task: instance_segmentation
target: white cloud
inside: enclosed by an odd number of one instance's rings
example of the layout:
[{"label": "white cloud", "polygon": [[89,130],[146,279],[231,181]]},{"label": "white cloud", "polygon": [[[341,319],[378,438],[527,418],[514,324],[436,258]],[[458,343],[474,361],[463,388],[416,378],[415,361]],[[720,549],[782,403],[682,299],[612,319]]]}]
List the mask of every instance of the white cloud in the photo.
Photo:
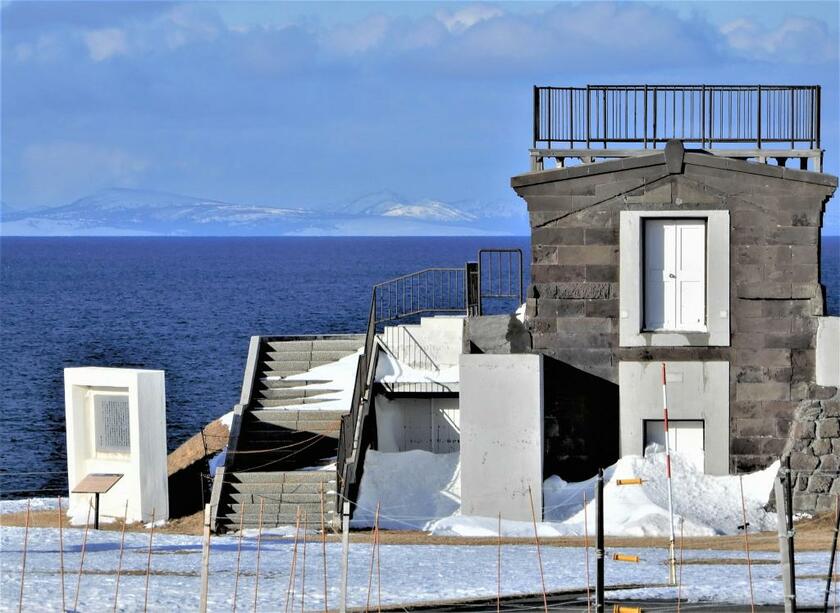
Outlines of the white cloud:
[{"label": "white cloud", "polygon": [[382,15],[373,15],[365,19],[352,23],[339,25],[327,32],[322,39],[325,46],[341,54],[352,55],[367,51],[378,45],[386,35],[389,25],[389,19]]},{"label": "white cloud", "polygon": [[452,33],[460,33],[483,21],[504,15],[498,7],[481,4],[474,4],[453,12],[441,10],[436,15],[437,19]]},{"label": "white cloud", "polygon": [[35,200],[48,202],[71,193],[80,196],[104,187],[137,185],[150,164],[144,159],[117,147],[91,143],[64,141],[30,144],[22,151],[22,166],[29,190]]},{"label": "white cloud", "polygon": [[736,52],[751,59],[789,63],[819,63],[836,60],[838,56],[838,36],[832,34],[824,24],[815,20],[801,17],[789,17],[774,28],[766,28],[754,20],[743,18],[727,22],[720,27],[720,33],[730,48]]},{"label": "white cloud", "polygon": [[107,28],[103,29],[86,31],[83,35],[83,39],[87,47],[90,58],[96,62],[103,61],[116,55],[125,54],[128,52],[128,47],[126,35],[122,29],[116,28]]}]

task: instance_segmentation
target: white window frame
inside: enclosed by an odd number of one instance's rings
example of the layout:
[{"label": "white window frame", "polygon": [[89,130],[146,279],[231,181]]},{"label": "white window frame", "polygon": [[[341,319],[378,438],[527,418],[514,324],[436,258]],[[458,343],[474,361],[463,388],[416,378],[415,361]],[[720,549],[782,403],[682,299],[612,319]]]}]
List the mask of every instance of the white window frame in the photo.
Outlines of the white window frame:
[{"label": "white window frame", "polygon": [[[621,347],[654,346],[730,346],[729,280],[730,251],[729,240],[729,212],[725,210],[682,210],[643,210],[621,211],[620,215],[619,342]],[[644,220],[653,218],[686,219],[706,220],[706,331],[654,331],[645,329],[644,314]]]}]

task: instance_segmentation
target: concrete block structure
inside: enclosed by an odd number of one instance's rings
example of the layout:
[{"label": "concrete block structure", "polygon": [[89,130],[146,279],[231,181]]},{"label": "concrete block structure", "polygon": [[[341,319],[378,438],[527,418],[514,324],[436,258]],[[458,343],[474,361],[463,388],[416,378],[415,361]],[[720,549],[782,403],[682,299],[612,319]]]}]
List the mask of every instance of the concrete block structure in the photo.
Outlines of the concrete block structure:
[{"label": "concrete block structure", "polygon": [[[71,490],[87,475],[94,473],[122,474],[122,478],[99,500],[101,517],[123,518],[128,502],[127,517],[128,522],[169,519],[164,371],[92,367],[66,368],[64,372],[68,470],[68,481]],[[71,494],[69,514],[77,518],[86,518],[93,494]]]},{"label": "concrete block structure", "polygon": [[543,455],[543,371],[542,356],[533,354],[467,354],[461,356],[460,366],[461,460],[461,512],[466,515],[496,517],[499,513],[505,519],[527,521],[532,520],[531,499],[535,509],[542,509]]}]

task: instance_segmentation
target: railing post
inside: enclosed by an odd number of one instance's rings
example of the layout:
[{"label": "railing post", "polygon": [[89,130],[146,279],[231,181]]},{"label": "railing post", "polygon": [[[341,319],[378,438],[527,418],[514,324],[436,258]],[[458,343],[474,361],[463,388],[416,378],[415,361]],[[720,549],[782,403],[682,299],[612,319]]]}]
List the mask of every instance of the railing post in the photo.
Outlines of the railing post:
[{"label": "railing post", "polygon": [[552,140],[552,94],[553,92],[550,86],[547,90],[547,140],[547,148],[551,150]]},{"label": "railing post", "polygon": [[538,86],[534,85],[533,90],[533,143],[532,148],[536,148],[539,137],[540,116],[539,91]]},{"label": "railing post", "polygon": [[759,84],[758,88],[757,115],[757,148],[760,149],[762,148],[762,137],[761,133],[762,117],[762,88]]},{"label": "railing post", "polygon": [[569,147],[572,148],[574,147],[574,88],[568,88],[569,112]]},{"label": "railing post", "polygon": [[653,89],[653,123],[652,127],[653,135],[652,141],[654,150],[657,148],[657,144],[656,140],[657,136],[657,125],[658,103],[658,92],[656,86]]},{"label": "railing post", "polygon": [[[821,126],[821,86],[817,85],[816,88],[816,103],[815,120],[816,130],[815,128],[816,136],[816,149],[821,149],[821,140],[820,136]],[[821,173],[821,167],[819,170]]]},{"label": "railing post", "polygon": [[701,108],[700,112],[701,134],[701,148],[705,149],[706,143],[706,118],[705,114],[706,96],[706,90],[705,85],[701,85]]},{"label": "railing post", "polygon": [[645,119],[644,123],[645,127],[644,139],[645,149],[647,149],[647,121],[648,123],[647,114],[647,102],[648,96],[647,85],[645,85]]},{"label": "railing post", "polygon": [[795,134],[795,89],[791,87],[790,96],[790,119],[791,141],[791,149],[795,149],[795,141],[796,143]]},{"label": "railing post", "polygon": [[590,87],[591,86],[587,85],[586,90],[586,99],[585,103],[586,113],[586,145],[587,149],[590,148],[590,142],[591,138],[590,134],[591,122],[591,112],[590,91]]},{"label": "railing post", "polygon": [[603,135],[604,139],[603,142],[605,150],[607,147],[608,134],[607,125],[608,114],[607,109],[607,104],[608,100],[607,95],[607,89],[604,87],[602,99],[603,97]]}]

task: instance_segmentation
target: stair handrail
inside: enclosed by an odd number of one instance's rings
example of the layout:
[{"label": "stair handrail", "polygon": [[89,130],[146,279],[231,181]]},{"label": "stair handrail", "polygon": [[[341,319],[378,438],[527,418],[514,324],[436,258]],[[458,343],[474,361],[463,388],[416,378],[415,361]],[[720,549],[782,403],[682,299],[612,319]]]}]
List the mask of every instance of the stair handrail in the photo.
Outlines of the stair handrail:
[{"label": "stair handrail", "polygon": [[366,450],[365,439],[365,424],[369,411],[372,398],[371,390],[375,380],[378,350],[375,350],[376,342],[376,288],[374,288],[371,303],[363,353],[359,356],[349,414],[342,416],[336,462],[337,482],[336,511],[341,512],[344,500],[354,500],[358,484],[358,479]]},{"label": "stair handrail", "polygon": [[430,267],[404,275],[399,276],[377,284],[373,286],[375,324],[391,321],[424,313],[442,313],[465,312],[467,300],[466,291],[466,275],[464,267]]},{"label": "stair handrail", "polygon": [[[501,258],[504,253],[508,258],[508,291],[485,294],[487,298],[517,297],[524,300],[522,249],[481,249],[476,262],[468,262],[461,268],[432,267],[397,277],[374,285],[372,295],[363,353],[359,357],[349,414],[342,416],[336,462],[337,482],[336,511],[340,514],[344,501],[355,501],[367,446],[366,438],[370,434],[367,421],[373,401],[372,389],[374,385],[378,355],[376,324],[425,313],[460,312],[469,316],[482,315],[482,261],[486,255],[498,254],[499,264],[496,274],[502,274]],[[390,301],[391,287],[397,287],[403,282],[403,301],[397,301],[392,311]],[[442,278],[446,275],[447,293],[437,292],[435,274]],[[410,282],[409,310],[397,308],[405,305],[405,287]],[[388,310],[382,313],[380,307],[382,296],[386,291],[388,298]],[[431,278],[431,299],[429,303],[429,282],[425,281],[421,288],[419,280]],[[518,270],[514,273],[513,262],[518,257]],[[487,272],[493,277],[492,260]],[[518,287],[513,285],[514,274],[518,277]],[[415,302],[415,287],[418,295]],[[422,295],[420,289],[426,290]]]}]

